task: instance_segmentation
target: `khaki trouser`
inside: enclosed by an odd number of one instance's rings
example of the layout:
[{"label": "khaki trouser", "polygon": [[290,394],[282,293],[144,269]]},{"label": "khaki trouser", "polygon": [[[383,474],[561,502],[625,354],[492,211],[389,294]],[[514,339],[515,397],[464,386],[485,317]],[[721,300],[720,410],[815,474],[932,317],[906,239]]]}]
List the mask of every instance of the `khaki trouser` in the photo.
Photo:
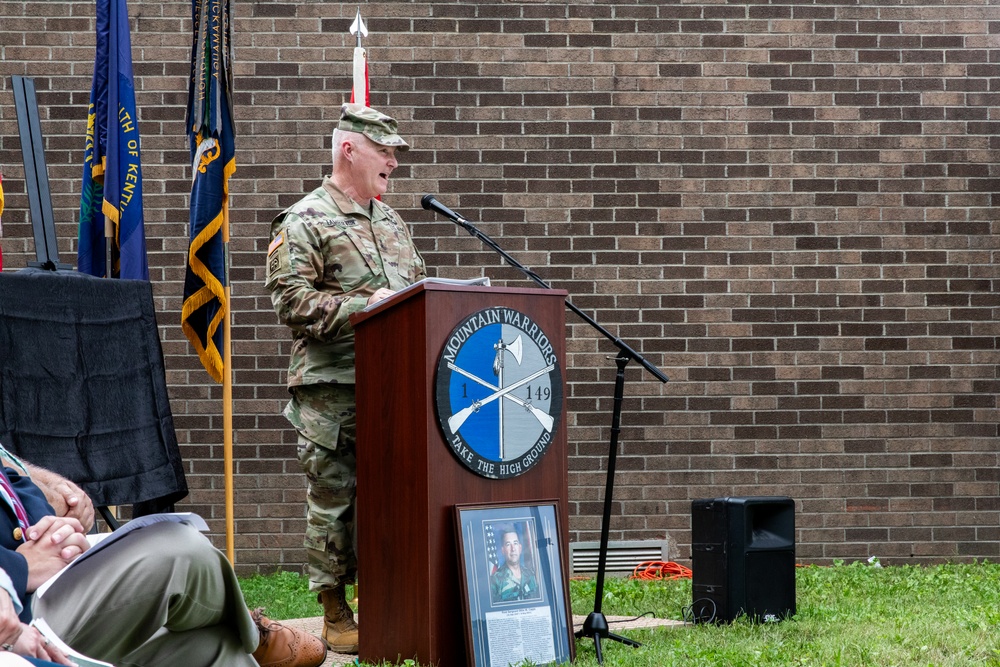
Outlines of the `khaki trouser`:
[{"label": "khaki trouser", "polygon": [[124,667],[210,667],[257,667],[251,654],[259,642],[257,629],[248,612],[235,575],[224,554],[214,548],[204,536],[189,526],[173,523],[159,523],[141,529],[67,571],[33,605],[33,616],[43,618],[64,641],[80,653]]}]

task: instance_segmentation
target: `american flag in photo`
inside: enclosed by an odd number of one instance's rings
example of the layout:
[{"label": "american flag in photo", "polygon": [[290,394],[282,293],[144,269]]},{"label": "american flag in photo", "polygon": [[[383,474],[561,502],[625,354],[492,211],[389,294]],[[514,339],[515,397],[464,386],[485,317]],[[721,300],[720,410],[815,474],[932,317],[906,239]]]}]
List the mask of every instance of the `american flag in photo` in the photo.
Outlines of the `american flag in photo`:
[{"label": "american flag in photo", "polygon": [[490,573],[491,575],[497,571],[499,562],[497,552],[497,547],[494,528],[492,524],[484,524],[484,528],[486,552],[487,558],[491,566]]}]

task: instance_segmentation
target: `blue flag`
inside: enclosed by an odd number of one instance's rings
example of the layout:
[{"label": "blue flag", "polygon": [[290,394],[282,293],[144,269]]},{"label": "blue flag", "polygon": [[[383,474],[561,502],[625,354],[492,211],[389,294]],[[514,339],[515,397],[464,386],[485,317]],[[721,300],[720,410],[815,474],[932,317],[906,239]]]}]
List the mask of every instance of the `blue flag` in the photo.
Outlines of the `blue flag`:
[{"label": "blue flag", "polygon": [[[89,106],[78,233],[78,270],[91,275],[145,280],[149,278],[144,230],[139,128],[137,117],[126,0],[97,0],[96,22],[97,30],[94,73]],[[111,268],[106,266],[105,244],[105,215],[114,225]]]},{"label": "blue flag", "polygon": [[226,246],[228,239],[228,182],[236,168],[231,94],[232,68],[229,0],[192,0],[194,35],[187,115],[187,122],[192,158],[192,187],[190,211],[190,238],[181,321],[183,331],[196,350],[205,369],[216,382],[222,382],[224,369],[223,358],[223,319],[229,313],[225,288],[227,283]]}]

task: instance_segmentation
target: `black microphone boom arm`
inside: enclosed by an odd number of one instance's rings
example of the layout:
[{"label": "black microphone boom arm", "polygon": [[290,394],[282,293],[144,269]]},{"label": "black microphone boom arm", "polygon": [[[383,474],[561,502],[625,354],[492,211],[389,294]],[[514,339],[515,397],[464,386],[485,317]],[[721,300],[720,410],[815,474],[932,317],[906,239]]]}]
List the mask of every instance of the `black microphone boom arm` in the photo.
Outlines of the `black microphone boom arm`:
[{"label": "black microphone boom arm", "polygon": [[[424,209],[433,211],[447,217],[466,230],[469,234],[477,239],[500,255],[507,264],[516,269],[542,288],[549,289],[554,289],[534,272],[521,264],[504,250],[490,237],[477,228],[462,216],[437,201],[433,195],[427,194],[421,200],[421,204]],[[569,309],[609,340],[622,352],[636,361],[661,382],[665,382],[669,380],[666,375],[623,341],[619,337],[615,336],[567,299],[565,303]]]}]

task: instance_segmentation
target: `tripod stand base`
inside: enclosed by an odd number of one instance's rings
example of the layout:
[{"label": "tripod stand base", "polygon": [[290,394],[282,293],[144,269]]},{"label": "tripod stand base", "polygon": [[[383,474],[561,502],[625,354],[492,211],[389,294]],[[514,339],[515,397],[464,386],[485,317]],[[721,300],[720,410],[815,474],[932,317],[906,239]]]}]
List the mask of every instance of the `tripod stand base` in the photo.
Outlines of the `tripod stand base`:
[{"label": "tripod stand base", "polygon": [[634,647],[640,647],[641,643],[632,639],[610,632],[607,620],[603,613],[594,611],[590,613],[584,623],[583,627],[575,633],[575,638],[592,638],[595,643],[595,651],[598,663],[603,665],[603,660],[601,646],[601,640],[607,638]]}]

